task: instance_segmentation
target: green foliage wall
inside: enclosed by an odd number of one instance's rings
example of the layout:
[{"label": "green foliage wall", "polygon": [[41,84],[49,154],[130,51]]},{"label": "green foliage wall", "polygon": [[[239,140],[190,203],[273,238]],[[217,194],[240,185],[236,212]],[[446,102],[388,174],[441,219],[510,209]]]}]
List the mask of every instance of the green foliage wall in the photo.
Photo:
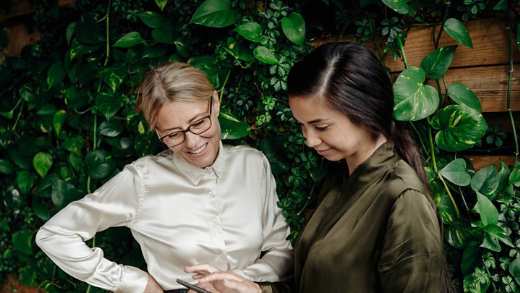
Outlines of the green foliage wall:
[{"label": "green foliage wall", "polygon": [[[205,71],[222,98],[221,124],[227,143],[245,143],[260,149],[269,157],[276,180],[281,206],[292,228],[292,239],[296,237],[303,224],[303,213],[316,182],[323,176],[322,162],[303,142],[299,128],[294,122],[286,101],[286,78],[291,65],[310,49],[309,38],[330,33],[351,35],[361,42],[372,41],[380,47],[380,53],[390,53],[406,62],[406,53],[403,49],[407,29],[412,23],[433,24],[442,23],[446,33],[463,45],[471,47],[471,41],[462,21],[485,15],[504,15],[508,1],[403,1],[304,1],[298,4],[286,1],[168,0],[103,1],[77,0],[73,8],[58,8],[53,0],[35,1],[34,24],[43,35],[40,43],[26,48],[20,58],[7,58],[0,66],[0,204],[0,276],[15,272],[24,284],[42,287],[51,292],[97,290],[69,278],[33,245],[33,236],[40,225],[68,203],[94,190],[128,163],[143,155],[156,153],[163,148],[140,115],[135,113],[135,89],[149,67],[171,60],[189,62]],[[447,93],[426,84],[429,79],[439,84],[451,64],[456,47],[438,48],[425,58],[419,68],[408,67],[393,84],[396,97],[395,119],[411,123],[424,156],[434,198],[446,229],[445,238],[452,270],[459,288],[469,292],[485,292],[489,290],[512,292],[519,288],[520,242],[518,188],[520,184],[520,165],[495,167],[491,166],[475,173],[458,153],[478,145],[487,128],[477,97],[462,84],[450,84]],[[102,247],[108,258],[128,265],[144,266],[139,250],[127,230],[118,228],[99,233],[89,245]],[[307,16],[318,13],[320,21]]]}]

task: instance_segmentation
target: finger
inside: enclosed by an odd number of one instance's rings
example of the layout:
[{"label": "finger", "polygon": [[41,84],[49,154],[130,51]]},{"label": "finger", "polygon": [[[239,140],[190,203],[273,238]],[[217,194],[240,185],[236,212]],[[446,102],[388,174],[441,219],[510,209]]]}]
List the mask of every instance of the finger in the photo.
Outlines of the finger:
[{"label": "finger", "polygon": [[204,271],[210,273],[216,272],[217,270],[213,267],[207,264],[199,264],[201,265],[187,266],[184,269],[185,273],[186,272],[192,273],[190,272]]},{"label": "finger", "polygon": [[235,274],[224,272],[217,272],[204,277],[200,279],[199,278],[199,282],[211,282],[221,280],[232,280],[240,282],[245,280]]}]

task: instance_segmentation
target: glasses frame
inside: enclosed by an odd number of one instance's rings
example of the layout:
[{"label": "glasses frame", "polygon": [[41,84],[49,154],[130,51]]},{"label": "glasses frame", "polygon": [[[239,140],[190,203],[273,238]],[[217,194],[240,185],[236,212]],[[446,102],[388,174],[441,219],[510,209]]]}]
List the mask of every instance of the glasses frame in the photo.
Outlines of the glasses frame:
[{"label": "glasses frame", "polygon": [[[212,117],[213,95],[211,95],[209,103],[209,114],[196,121],[200,121],[205,119],[209,119],[209,126],[205,129],[201,131],[194,131],[192,130],[193,124],[191,124],[185,129],[177,130],[179,131],[170,132],[162,136],[160,136],[156,129],[156,132],[158,137],[161,142],[166,145],[170,147],[174,147],[180,145],[185,142],[186,138],[186,132],[190,132],[196,135],[200,135],[209,130],[212,126]],[[170,144],[165,142],[164,139],[168,136],[172,135],[172,133],[181,133],[183,134],[181,142],[176,144]]]}]

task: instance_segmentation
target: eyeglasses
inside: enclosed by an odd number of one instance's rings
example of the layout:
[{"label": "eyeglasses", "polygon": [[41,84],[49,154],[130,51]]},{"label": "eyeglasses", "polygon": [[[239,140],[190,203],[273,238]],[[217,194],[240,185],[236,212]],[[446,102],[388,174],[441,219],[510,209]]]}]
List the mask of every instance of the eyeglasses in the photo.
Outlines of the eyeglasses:
[{"label": "eyeglasses", "polygon": [[189,125],[186,129],[173,131],[161,136],[158,135],[161,142],[170,147],[174,147],[182,144],[185,140],[186,136],[186,132],[190,132],[194,134],[199,135],[210,129],[212,125],[212,121],[211,117],[212,111],[212,100],[213,96],[210,97],[209,114]]}]

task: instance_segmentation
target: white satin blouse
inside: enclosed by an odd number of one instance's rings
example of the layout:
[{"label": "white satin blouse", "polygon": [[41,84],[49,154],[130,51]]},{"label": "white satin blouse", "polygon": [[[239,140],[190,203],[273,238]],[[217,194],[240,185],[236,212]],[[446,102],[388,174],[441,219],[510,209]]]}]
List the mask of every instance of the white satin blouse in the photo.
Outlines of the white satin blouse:
[{"label": "white satin blouse", "polygon": [[147,273],[135,267],[116,263],[104,258],[102,248],[90,248],[84,243],[98,232],[114,226],[127,226],[139,244],[147,264],[147,271],[165,290],[183,288],[175,281],[177,277],[190,280],[192,275],[182,271],[186,265],[209,264],[223,271],[232,271],[248,279],[255,281],[275,282],[286,278],[292,267],[292,248],[288,241],[289,229],[278,205],[275,183],[267,159],[261,152],[246,146],[225,146],[221,145],[217,159],[212,166],[202,169],[191,165],[178,156],[167,150],[155,156],[146,156],[128,165],[119,173],[94,192],[68,205],[41,227],[36,236],[37,245],[63,270],[76,278],[98,287],[117,292],[143,292],[147,282]]}]

